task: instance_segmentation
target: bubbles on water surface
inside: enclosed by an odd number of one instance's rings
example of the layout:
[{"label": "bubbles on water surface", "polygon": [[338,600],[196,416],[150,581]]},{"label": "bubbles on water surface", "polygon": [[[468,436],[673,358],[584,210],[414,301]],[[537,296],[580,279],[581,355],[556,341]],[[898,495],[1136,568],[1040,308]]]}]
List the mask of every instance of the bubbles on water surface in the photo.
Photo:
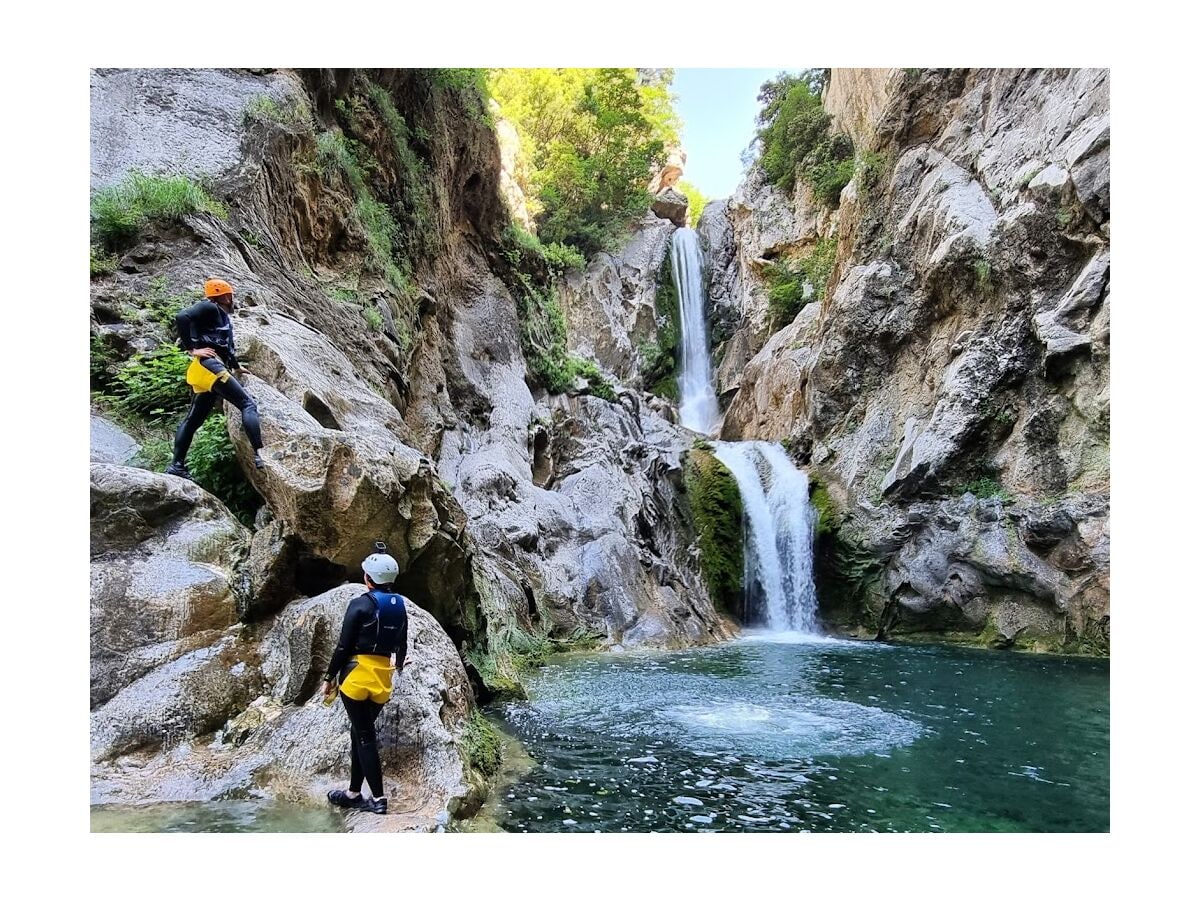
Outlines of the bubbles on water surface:
[{"label": "bubbles on water surface", "polygon": [[[990,708],[995,723],[973,716],[983,700],[1001,697],[991,681],[956,679],[948,673],[962,669],[954,654],[840,641],[782,643],[750,639],[711,648],[670,653],[634,651],[619,656],[580,657],[541,672],[530,682],[530,702],[505,706],[505,717],[541,764],[507,803],[505,828],[536,831],[564,830],[566,817],[604,831],[851,831],[980,830],[1012,808],[1011,790],[1058,791],[1044,821],[1058,821],[1068,780],[1041,770],[1043,733],[1032,740]],[[970,726],[1001,747],[997,735],[1019,735],[1026,749],[985,770],[987,746],[962,733]],[[1024,682],[1013,682],[1004,716],[1033,716]],[[998,775],[1006,785],[992,800],[980,792],[984,772]],[[921,784],[931,770],[945,776],[935,790]]]}]

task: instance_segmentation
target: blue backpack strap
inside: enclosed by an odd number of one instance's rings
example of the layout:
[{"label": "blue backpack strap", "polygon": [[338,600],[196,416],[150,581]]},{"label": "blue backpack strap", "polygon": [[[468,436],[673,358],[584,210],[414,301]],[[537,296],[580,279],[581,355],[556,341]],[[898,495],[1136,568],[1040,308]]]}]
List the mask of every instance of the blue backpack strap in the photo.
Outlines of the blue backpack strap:
[{"label": "blue backpack strap", "polygon": [[406,599],[403,595],[385,592],[374,589],[367,592],[375,602],[380,626],[380,636],[386,631],[392,631],[399,628],[408,615],[405,606]]}]

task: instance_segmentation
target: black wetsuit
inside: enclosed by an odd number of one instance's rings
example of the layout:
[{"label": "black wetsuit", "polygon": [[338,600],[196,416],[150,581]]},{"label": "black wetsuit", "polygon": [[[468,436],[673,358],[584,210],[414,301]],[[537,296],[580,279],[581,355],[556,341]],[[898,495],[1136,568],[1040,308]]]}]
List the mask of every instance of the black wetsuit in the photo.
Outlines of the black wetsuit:
[{"label": "black wetsuit", "polygon": [[[342,685],[341,698],[349,716],[351,727],[351,767],[350,792],[361,792],[364,775],[374,797],[383,797],[382,774],[376,738],[375,723],[386,701],[376,702],[372,699],[352,699],[347,693],[354,681],[352,674],[363,656],[362,665],[374,667],[395,653],[394,670],[401,670],[406,656],[407,644],[407,615],[404,596],[378,588],[363,594],[351,601],[345,614],[338,642],[327,669],[326,680],[337,676]],[[391,671],[386,674],[390,687]]]},{"label": "black wetsuit", "polygon": [[224,399],[240,410],[244,430],[256,453],[263,445],[257,407],[254,401],[229,371],[240,368],[235,352],[232,324],[228,313],[214,302],[205,299],[181,311],[176,317],[176,325],[182,345],[186,351],[210,347],[218,356],[200,360],[202,366],[220,377],[209,392],[195,394],[189,411],[177,431],[174,444],[174,464],[184,465],[189,448],[196,432],[215,406],[217,399]]}]

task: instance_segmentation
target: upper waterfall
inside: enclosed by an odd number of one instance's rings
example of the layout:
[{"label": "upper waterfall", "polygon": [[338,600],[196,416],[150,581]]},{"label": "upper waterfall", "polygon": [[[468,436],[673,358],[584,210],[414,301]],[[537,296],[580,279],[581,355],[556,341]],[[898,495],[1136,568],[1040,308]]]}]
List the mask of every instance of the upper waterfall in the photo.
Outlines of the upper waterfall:
[{"label": "upper waterfall", "polygon": [[679,298],[681,318],[681,372],[679,378],[680,400],[680,421],[685,427],[707,434],[718,424],[720,415],[714,388],[709,348],[709,331],[705,312],[706,301],[703,277],[703,259],[696,232],[689,228],[680,228],[673,234],[671,254],[673,277]]}]

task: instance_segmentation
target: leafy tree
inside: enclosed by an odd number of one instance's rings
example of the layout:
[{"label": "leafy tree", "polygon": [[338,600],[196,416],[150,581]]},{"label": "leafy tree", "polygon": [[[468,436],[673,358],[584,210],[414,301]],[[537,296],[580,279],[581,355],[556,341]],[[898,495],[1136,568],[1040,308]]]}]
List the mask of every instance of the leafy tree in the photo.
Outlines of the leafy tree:
[{"label": "leafy tree", "polygon": [[830,117],[822,107],[819,94],[812,85],[822,85],[824,76],[816,77],[811,73],[825,70],[809,70],[801,75],[782,74],[762,86],[758,98],[763,105],[758,116],[757,140],[760,147],[760,164],[767,176],[774,184],[787,191],[794,189],[797,176],[801,177],[813,190],[816,195],[830,205],[836,205],[842,190],[854,174],[854,147],[848,136],[830,132]]},{"label": "leafy tree", "polygon": [[547,244],[561,243],[588,255],[611,245],[623,226],[644,211],[650,202],[646,187],[653,170],[664,163],[666,143],[678,140],[678,121],[671,106],[668,76],[643,81],[635,69],[602,69],[495,69],[489,91],[501,106],[502,115],[517,127],[530,177],[525,192],[534,199],[539,235]]},{"label": "leafy tree", "polygon": [[709,201],[703,195],[697,187],[686,181],[681,180],[675,184],[675,189],[688,198],[688,223],[689,227],[695,228],[705,207]]}]

